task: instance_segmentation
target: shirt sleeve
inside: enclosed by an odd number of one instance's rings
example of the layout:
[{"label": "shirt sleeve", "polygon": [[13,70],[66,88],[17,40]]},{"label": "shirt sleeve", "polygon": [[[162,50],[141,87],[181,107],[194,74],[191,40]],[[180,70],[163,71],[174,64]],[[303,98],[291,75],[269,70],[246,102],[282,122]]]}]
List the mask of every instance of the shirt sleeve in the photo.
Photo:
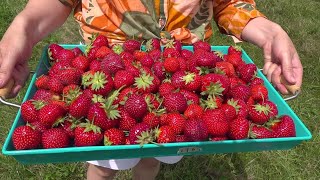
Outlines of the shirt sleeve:
[{"label": "shirt sleeve", "polygon": [[214,19],[218,26],[221,32],[226,34],[233,35],[239,39],[241,39],[241,34],[244,28],[250,20],[255,18],[258,17],[265,17],[263,14],[256,9],[254,0],[214,0],[213,3],[213,7]]},{"label": "shirt sleeve", "polygon": [[78,4],[80,0],[59,0],[61,3],[72,8],[76,7],[77,3]]}]

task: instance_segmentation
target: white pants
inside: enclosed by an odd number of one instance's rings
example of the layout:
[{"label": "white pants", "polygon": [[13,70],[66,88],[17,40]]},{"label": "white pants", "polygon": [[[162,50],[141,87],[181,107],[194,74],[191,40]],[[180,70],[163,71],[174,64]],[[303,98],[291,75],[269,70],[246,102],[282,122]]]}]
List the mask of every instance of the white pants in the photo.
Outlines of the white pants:
[{"label": "white pants", "polygon": [[[115,170],[124,170],[132,168],[138,164],[138,162],[142,159],[138,158],[135,158],[131,159],[123,159],[105,160],[101,160],[87,161],[88,163],[107,168]],[[182,156],[167,156],[163,157],[154,157],[161,162],[168,164],[173,164],[178,162],[184,157]]]}]

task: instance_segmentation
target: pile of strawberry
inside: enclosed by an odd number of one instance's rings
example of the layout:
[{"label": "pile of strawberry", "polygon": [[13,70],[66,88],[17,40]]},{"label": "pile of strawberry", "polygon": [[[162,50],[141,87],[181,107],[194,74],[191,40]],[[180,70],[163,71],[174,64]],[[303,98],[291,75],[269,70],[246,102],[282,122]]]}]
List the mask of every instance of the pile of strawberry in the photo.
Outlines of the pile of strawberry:
[{"label": "pile of strawberry", "polygon": [[48,48],[51,66],[46,74],[39,77],[35,83],[37,90],[32,98],[21,105],[21,115],[26,124],[15,129],[13,136],[13,144],[16,149],[53,148],[76,146],[114,145],[181,142],[235,140],[253,138],[267,138],[290,137],[295,136],[295,126],[292,118],[287,115],[279,116],[277,106],[268,99],[268,91],[264,84],[263,80],[256,76],[257,67],[253,64],[246,64],[242,59],[242,51],[237,47],[230,46],[226,55],[212,50],[210,44],[201,41],[193,44],[194,51],[183,49],[179,41],[169,41],[161,52],[159,39],[151,39],[146,43],[145,52],[141,50],[142,44],[135,40],[128,40],[122,45],[108,46],[108,40],[103,36],[98,35],[93,38],[91,43],[83,53],[79,48],[66,49],[56,44],[51,44]]}]

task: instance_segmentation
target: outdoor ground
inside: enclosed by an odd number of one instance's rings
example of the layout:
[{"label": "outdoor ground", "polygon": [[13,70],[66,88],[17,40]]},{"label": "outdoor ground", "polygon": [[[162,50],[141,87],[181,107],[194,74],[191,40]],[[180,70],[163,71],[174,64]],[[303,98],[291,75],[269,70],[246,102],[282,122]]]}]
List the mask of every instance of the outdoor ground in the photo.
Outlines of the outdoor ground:
[{"label": "outdoor ground", "polygon": [[[223,154],[186,157],[180,162],[174,165],[162,165],[158,179],[229,179],[320,179],[320,154],[319,145],[320,141],[319,132],[319,110],[320,87],[319,80],[320,70],[319,66],[320,60],[320,45],[319,41],[320,33],[320,20],[319,16],[320,12],[320,2],[317,0],[288,0],[284,1],[270,0],[267,1],[257,0],[257,5],[262,12],[270,19],[282,25],[292,39],[299,53],[304,69],[304,76],[302,88],[302,94],[295,100],[288,102],[291,107],[308,128],[311,132],[313,136],[312,140],[303,143],[295,148],[285,151],[257,152],[245,153]],[[51,180],[68,179],[68,180],[85,178],[85,163],[54,164],[26,166],[19,163],[12,158],[0,154],[0,179],[5,180],[46,179]],[[35,68],[40,56],[43,47],[48,44],[54,42],[69,44],[78,44],[80,40],[77,25],[71,17],[64,26],[41,42],[34,49],[33,54],[30,60],[30,67]],[[13,1],[5,0],[1,0],[0,5],[0,37],[2,37],[5,31],[14,17],[26,4],[27,0],[17,0]],[[18,109],[0,105],[0,147],[1,149]],[[262,51],[259,49],[249,44],[243,43],[243,47],[259,67],[262,67]],[[212,45],[232,45],[231,38],[219,34],[214,25],[215,31]],[[118,174],[117,179],[121,180],[126,179],[130,179],[130,171],[123,171]],[[25,88],[12,102],[21,102],[25,92]]]}]

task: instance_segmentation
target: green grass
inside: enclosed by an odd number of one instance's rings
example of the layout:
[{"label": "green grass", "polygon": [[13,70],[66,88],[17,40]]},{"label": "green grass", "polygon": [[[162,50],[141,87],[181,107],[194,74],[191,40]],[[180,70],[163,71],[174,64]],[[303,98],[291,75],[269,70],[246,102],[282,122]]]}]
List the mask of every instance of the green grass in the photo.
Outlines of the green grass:
[{"label": "green grass", "polygon": [[[318,120],[318,112],[320,93],[320,69],[318,65],[320,62],[320,43],[317,42],[320,35],[320,20],[318,17],[320,6],[320,2],[315,0],[309,0],[301,1],[295,0],[279,1],[273,0],[265,1],[257,0],[257,5],[262,12],[270,19],[282,25],[292,39],[299,53],[304,69],[303,90],[298,99],[288,102],[289,105],[306,125],[313,135],[312,140],[305,142],[291,150],[283,151],[257,152],[209,155],[204,155],[184,158],[181,162],[173,165],[162,165],[158,179],[320,179],[320,152],[318,148],[320,142]],[[35,165],[29,166],[20,164],[12,158],[0,154],[0,179],[8,180],[13,179],[85,179],[86,165],[83,163],[52,164],[42,165]],[[30,67],[34,70],[39,58],[43,47],[50,42],[55,42],[73,44],[79,43],[78,27],[71,17],[66,24],[61,28],[39,43],[33,50],[33,54],[30,60]],[[23,7],[27,1],[25,0],[7,1],[0,1],[0,37],[2,37],[5,31],[15,16]],[[18,109],[0,105],[0,146],[1,148],[10,128]],[[263,61],[262,51],[251,44],[243,43],[243,47],[259,67],[262,67]],[[228,45],[233,43],[230,38],[220,34],[215,27],[215,34],[213,40],[213,45]],[[123,171],[118,174],[117,179],[130,179],[130,171]],[[18,96],[10,101],[15,102],[21,102],[27,88],[24,88]]]}]

